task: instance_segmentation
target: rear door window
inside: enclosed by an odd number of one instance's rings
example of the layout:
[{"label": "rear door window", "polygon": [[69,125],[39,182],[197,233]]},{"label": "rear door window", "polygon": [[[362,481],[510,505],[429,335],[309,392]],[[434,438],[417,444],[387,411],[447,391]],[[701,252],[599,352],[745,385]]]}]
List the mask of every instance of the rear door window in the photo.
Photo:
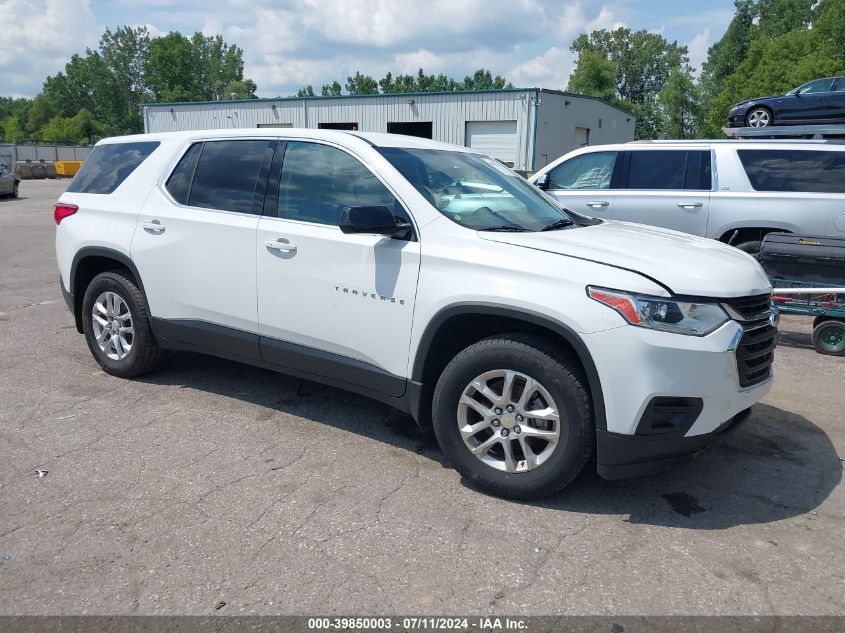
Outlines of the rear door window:
[{"label": "rear door window", "polygon": [[562,163],[549,172],[549,189],[559,190],[596,189],[609,189],[617,160],[618,152],[592,152],[577,156]]},{"label": "rear door window", "polygon": [[711,169],[710,152],[706,150],[636,150],[629,152],[629,161],[627,183],[626,189],[647,190],[701,190],[706,191],[711,189]]},{"label": "rear door window", "polygon": [[753,188],[758,191],[783,192],[845,193],[845,151],[836,151],[789,149],[782,150],[754,149],[740,150],[738,155]]},{"label": "rear door window", "polygon": [[208,141],[204,143],[198,159],[188,197],[189,206],[244,213],[260,213],[260,209],[254,205],[260,174],[263,166],[269,167],[275,142],[263,140]]},{"label": "rear door window", "polygon": [[143,142],[120,143],[97,145],[92,151],[67,189],[68,192],[80,193],[109,194],[116,190],[137,167],[159,146],[160,142],[149,141]]}]

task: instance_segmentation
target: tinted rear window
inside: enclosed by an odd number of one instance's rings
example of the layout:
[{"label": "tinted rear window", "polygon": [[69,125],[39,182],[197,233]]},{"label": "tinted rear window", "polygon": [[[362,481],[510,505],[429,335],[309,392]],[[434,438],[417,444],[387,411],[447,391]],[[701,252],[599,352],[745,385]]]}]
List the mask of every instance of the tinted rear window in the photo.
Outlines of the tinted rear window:
[{"label": "tinted rear window", "polygon": [[159,142],[150,141],[101,145],[95,147],[67,189],[68,192],[101,194],[110,194],[159,146]]},{"label": "tinted rear window", "polygon": [[738,154],[752,187],[757,191],[790,192],[845,193],[845,151],[781,150],[738,150]]},{"label": "tinted rear window", "polygon": [[273,142],[267,140],[207,141],[203,147],[195,170],[193,182],[190,190],[189,205],[199,207],[246,213],[253,213],[253,201],[260,171],[265,158],[272,158]]}]

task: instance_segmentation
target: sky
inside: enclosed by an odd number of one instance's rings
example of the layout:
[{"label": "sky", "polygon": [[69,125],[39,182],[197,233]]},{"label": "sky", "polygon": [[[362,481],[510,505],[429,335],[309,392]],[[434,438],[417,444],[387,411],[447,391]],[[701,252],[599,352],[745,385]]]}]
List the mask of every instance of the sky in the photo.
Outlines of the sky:
[{"label": "sky", "polygon": [[621,26],[654,31],[688,46],[691,63],[699,71],[708,47],[722,36],[733,14],[733,0],[399,0],[94,0],[0,0],[0,95],[33,97],[40,91],[45,77],[61,70],[74,53],[84,53],[86,47],[95,48],[104,28],[146,25],[154,36],[176,30],[184,33],[222,34],[227,42],[236,44],[244,50],[245,75],[257,83],[259,97],[288,96],[307,83],[318,87],[335,79],[342,83],[357,70],[380,79],[386,72],[414,73],[422,66],[427,73],[444,73],[459,80],[481,66],[502,75],[518,87],[564,89],[575,62],[568,45],[582,32]]}]

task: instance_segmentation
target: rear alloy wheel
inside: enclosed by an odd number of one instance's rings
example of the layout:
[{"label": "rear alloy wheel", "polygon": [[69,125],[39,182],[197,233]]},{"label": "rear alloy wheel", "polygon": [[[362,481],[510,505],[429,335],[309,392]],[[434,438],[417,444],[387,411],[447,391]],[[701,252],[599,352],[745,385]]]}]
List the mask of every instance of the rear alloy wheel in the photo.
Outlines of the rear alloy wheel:
[{"label": "rear alloy wheel", "polygon": [[132,279],[124,271],[116,270],[97,275],[87,287],[82,304],[83,327],[86,341],[95,359],[104,371],[112,375],[127,378],[141,375],[156,369],[165,358],[165,352],[156,345],[151,331],[146,300],[143,294]]},{"label": "rear alloy wheel", "polygon": [[772,121],[772,116],[770,111],[765,108],[756,108],[749,112],[746,118],[746,123],[748,127],[766,127],[770,125]]},{"label": "rear alloy wheel", "polygon": [[530,499],[555,493],[571,482],[583,468],[595,448],[595,431],[590,396],[579,364],[544,338],[523,334],[509,334],[483,340],[464,349],[445,368],[436,385],[432,405],[433,426],[439,445],[450,462],[464,477],[478,487],[496,495],[516,499]]},{"label": "rear alloy wheel", "polygon": [[820,322],[813,330],[812,339],[816,352],[827,355],[841,356],[845,355],[845,322],[831,319]]}]

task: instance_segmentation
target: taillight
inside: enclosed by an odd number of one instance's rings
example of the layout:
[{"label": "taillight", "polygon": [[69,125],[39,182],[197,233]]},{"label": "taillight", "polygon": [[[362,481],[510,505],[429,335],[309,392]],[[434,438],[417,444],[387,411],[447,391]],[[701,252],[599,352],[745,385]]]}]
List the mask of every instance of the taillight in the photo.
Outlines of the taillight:
[{"label": "taillight", "polygon": [[65,218],[75,214],[78,210],[78,205],[58,203],[55,204],[54,219],[57,225]]}]

